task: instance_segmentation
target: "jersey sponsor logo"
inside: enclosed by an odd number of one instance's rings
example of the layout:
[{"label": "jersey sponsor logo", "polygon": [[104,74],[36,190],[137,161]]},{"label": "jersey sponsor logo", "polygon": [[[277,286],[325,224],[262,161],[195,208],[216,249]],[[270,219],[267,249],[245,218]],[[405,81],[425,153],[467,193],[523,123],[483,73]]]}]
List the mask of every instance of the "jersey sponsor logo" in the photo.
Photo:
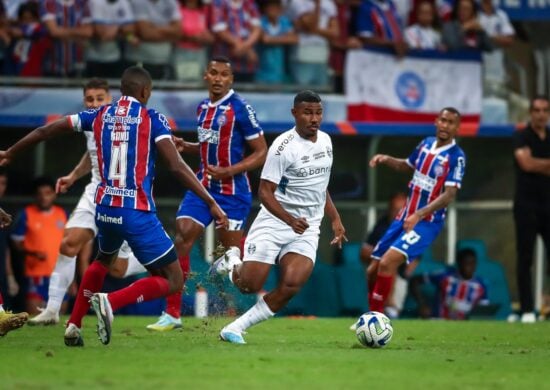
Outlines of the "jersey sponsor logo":
[{"label": "jersey sponsor logo", "polygon": [[97,220],[102,222],[115,224],[122,225],[123,223],[123,218],[122,216],[118,217],[114,217],[106,215],[107,214],[102,214],[98,212],[97,215]]},{"label": "jersey sponsor logo", "polygon": [[212,144],[218,144],[219,142],[219,132],[215,131],[215,130],[203,128],[204,127],[200,126],[198,128],[198,139],[200,143],[204,142]]},{"label": "jersey sponsor logo", "polygon": [[331,169],[331,167],[312,167],[308,168],[300,168],[296,174],[297,177],[303,177],[316,176],[318,175],[330,173]]},{"label": "jersey sponsor logo", "polygon": [[314,160],[317,160],[325,157],[326,155],[326,153],[322,151],[314,154],[313,155]]},{"label": "jersey sponsor logo", "polygon": [[423,190],[430,192],[432,191],[436,184],[436,179],[430,177],[417,171],[416,170],[411,181],[413,185],[419,187]]},{"label": "jersey sponsor logo", "polygon": [[245,107],[248,113],[248,117],[252,126],[257,128],[260,127],[259,123],[258,123],[254,109],[249,105],[247,104]]},{"label": "jersey sponsor logo", "polygon": [[276,155],[278,155],[278,157],[281,153],[286,147],[294,137],[294,134],[290,133],[281,143],[278,147],[277,150]]},{"label": "jersey sponsor logo", "polygon": [[111,141],[122,141],[126,142],[129,141],[129,132],[126,131],[122,132],[118,131],[116,132],[111,132]]},{"label": "jersey sponsor logo", "polygon": [[107,114],[105,114],[103,118],[104,122],[108,123],[117,124],[115,123],[126,124],[139,124],[143,121],[141,117],[136,117],[120,116],[116,115],[114,116]]},{"label": "jersey sponsor logo", "polygon": [[105,186],[105,194],[107,195],[114,196],[135,197],[136,191],[133,189],[120,188],[116,187],[109,186]]},{"label": "jersey sponsor logo", "polygon": [[456,166],[453,173],[453,179],[458,180],[462,180],[464,174],[465,166],[465,158],[463,157],[458,157]]}]

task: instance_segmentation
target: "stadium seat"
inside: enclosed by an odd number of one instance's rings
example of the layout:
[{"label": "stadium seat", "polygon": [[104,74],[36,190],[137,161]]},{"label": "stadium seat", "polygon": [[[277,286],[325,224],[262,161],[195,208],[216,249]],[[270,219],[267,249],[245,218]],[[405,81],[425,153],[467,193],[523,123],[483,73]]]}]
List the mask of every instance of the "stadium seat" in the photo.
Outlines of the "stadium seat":
[{"label": "stadium seat", "polygon": [[484,280],[487,285],[488,293],[488,298],[491,304],[498,304],[499,308],[495,315],[495,319],[506,319],[510,313],[511,305],[508,282],[506,277],[504,268],[500,262],[490,259],[487,255],[487,251],[485,243],[481,240],[477,239],[460,240],[457,244],[457,250],[469,248],[475,251],[478,260],[476,274]]},{"label": "stadium seat", "polygon": [[340,311],[340,306],[337,288],[336,267],[331,265],[326,264],[317,259],[313,272],[308,283],[310,286],[306,291],[306,301],[307,305],[305,309],[307,314],[324,317],[334,317],[339,315]]},{"label": "stadium seat", "polygon": [[345,264],[335,267],[336,277],[341,309],[340,314],[347,316],[356,316],[368,311],[367,287],[364,267],[357,262],[355,264]]},{"label": "stadium seat", "polygon": [[362,242],[358,241],[354,241],[350,242],[346,242],[342,245],[341,260],[342,265],[357,265],[361,264],[360,261],[360,251],[362,246]]}]

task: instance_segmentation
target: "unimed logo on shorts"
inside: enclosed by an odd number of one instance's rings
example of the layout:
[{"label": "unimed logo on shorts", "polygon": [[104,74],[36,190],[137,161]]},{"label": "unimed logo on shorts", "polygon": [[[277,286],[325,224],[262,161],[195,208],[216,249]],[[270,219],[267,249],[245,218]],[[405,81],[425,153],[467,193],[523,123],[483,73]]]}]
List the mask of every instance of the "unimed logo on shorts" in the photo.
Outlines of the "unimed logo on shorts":
[{"label": "unimed logo on shorts", "polygon": [[99,213],[97,213],[97,220],[100,221],[107,223],[118,224],[120,225],[123,224],[123,218],[122,216],[118,217],[114,217]]}]

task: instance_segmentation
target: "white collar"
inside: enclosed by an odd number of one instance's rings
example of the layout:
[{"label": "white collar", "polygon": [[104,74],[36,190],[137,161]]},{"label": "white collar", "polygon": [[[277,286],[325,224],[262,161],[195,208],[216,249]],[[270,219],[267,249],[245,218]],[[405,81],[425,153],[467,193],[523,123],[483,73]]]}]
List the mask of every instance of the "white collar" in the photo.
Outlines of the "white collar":
[{"label": "white collar", "polygon": [[445,145],[441,147],[436,147],[437,141],[437,137],[430,148],[430,152],[435,154],[440,153],[451,148],[456,145],[456,142],[454,138],[451,143],[447,145]]},{"label": "white collar", "polygon": [[226,95],[215,102],[213,102],[209,101],[208,105],[212,107],[218,106],[220,104],[230,97],[233,93],[234,95],[234,90],[232,89],[230,89],[228,93]]}]

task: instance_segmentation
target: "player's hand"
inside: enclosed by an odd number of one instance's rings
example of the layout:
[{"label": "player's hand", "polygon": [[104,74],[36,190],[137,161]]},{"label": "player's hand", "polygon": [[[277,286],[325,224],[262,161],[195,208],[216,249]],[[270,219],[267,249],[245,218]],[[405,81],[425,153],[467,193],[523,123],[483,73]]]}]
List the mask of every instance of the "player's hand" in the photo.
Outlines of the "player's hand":
[{"label": "player's hand", "polygon": [[0,166],[4,166],[8,165],[11,161],[12,157],[8,152],[9,151],[1,150],[0,151]]},{"label": "player's hand", "polygon": [[174,136],[172,136],[172,140],[174,143],[178,152],[183,153],[185,149],[185,141],[181,138]]},{"label": "player's hand", "polygon": [[330,243],[332,245],[337,245],[340,250],[342,248],[342,244],[345,240],[347,242],[348,240],[345,234],[345,229],[340,219],[339,219],[332,222],[332,228],[334,235],[334,237]]},{"label": "player's hand", "polygon": [[210,208],[210,212],[216,222],[216,229],[228,229],[229,225],[229,222],[227,216],[217,203],[214,203]]},{"label": "player's hand", "polygon": [[4,211],[4,210],[0,208],[0,228],[4,228],[9,226],[12,222],[12,216]]},{"label": "player's hand", "polygon": [[230,167],[224,167],[209,165],[207,165],[206,170],[208,177],[208,179],[213,179],[220,180],[232,177],[233,175],[232,168]]},{"label": "player's hand", "polygon": [[420,215],[416,214],[418,213],[413,213],[413,214],[406,218],[403,224],[403,228],[407,233],[414,229],[416,225],[421,219]]},{"label": "player's hand", "polygon": [[291,227],[295,233],[300,234],[304,234],[305,230],[309,228],[309,224],[307,222],[305,218],[301,217],[297,218],[294,218],[290,224]]},{"label": "player's hand", "polygon": [[58,178],[58,179],[56,183],[56,188],[55,186],[56,193],[66,193],[70,187],[74,184],[75,180],[73,176],[72,175],[69,175]]},{"label": "player's hand", "polygon": [[7,277],[8,291],[8,295],[12,297],[18,294],[20,288],[14,276],[15,275],[8,275]]},{"label": "player's hand", "polygon": [[377,165],[385,163],[385,160],[386,162],[388,156],[383,154],[375,154],[377,155],[373,156],[369,162],[369,166],[372,168],[376,167]]}]

